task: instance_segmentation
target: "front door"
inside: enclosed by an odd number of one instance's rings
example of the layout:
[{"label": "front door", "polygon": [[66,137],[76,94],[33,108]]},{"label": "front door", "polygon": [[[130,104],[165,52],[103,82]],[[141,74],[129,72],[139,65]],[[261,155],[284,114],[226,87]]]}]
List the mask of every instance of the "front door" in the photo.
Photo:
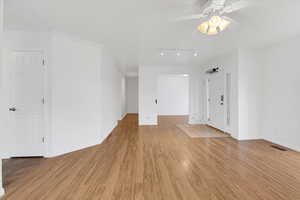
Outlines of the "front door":
[{"label": "front door", "polygon": [[225,122],[224,95],[225,91],[224,82],[224,78],[222,73],[217,73],[210,75],[208,85],[208,92],[209,96],[208,101],[208,109],[209,115],[208,124],[211,126],[221,130],[224,130]]}]

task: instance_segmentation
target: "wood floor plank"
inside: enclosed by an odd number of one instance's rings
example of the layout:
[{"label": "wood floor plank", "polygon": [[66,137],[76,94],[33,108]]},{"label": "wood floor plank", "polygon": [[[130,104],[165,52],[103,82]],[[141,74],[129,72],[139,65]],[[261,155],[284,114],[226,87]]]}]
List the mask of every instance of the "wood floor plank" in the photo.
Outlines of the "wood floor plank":
[{"label": "wood floor plank", "polygon": [[237,141],[231,138],[190,138],[175,125],[188,122],[186,117],[165,116],[159,118],[159,126],[138,126],[138,115],[126,115],[112,133],[102,144],[54,158],[46,159],[14,159],[6,160],[3,167],[5,188],[7,193],[3,200],[113,200],[300,200],[300,153],[291,150],[285,151],[280,151],[270,147],[271,143],[262,140],[248,141]]}]

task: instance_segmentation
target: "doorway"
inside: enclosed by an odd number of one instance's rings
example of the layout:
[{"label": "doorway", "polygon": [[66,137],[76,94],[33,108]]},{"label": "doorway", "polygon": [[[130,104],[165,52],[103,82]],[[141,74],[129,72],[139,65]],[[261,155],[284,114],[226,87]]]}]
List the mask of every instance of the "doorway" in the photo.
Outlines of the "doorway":
[{"label": "doorway", "polygon": [[138,105],[139,107],[138,99],[139,97],[138,88],[139,90],[138,85],[139,82],[138,77],[126,77],[126,110],[127,114],[138,114]]},{"label": "doorway", "polygon": [[14,143],[13,151],[11,157],[28,157],[43,156],[44,152],[44,139],[43,128],[44,116],[43,112],[44,100],[44,57],[42,52],[38,51],[15,51],[11,53],[12,63],[10,67],[10,104],[8,109],[10,113],[10,128]]},{"label": "doorway", "polygon": [[178,74],[174,75],[163,75],[159,76],[158,81],[158,96],[157,103],[158,115],[161,116],[184,116],[189,115],[189,75],[185,74]]}]

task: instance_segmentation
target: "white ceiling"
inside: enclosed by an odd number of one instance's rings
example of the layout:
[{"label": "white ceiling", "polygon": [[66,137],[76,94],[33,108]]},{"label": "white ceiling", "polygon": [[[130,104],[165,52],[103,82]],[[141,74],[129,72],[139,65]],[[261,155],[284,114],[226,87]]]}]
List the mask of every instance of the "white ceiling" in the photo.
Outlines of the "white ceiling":
[{"label": "white ceiling", "polygon": [[[7,29],[38,30],[57,30],[76,34],[83,38],[93,40],[102,43],[111,49],[122,65],[124,71],[131,73],[135,72],[140,64],[197,64],[210,57],[235,48],[247,45],[262,45],[300,33],[300,23],[296,20],[300,18],[300,0],[249,0],[252,6],[230,15],[237,22],[222,33],[216,36],[205,36],[195,30],[201,20],[194,20],[182,22],[176,22],[170,19],[189,14],[196,14],[197,10],[207,0],[128,0],[124,1],[116,0],[26,0],[5,0],[5,23]],[[167,52],[165,56],[159,56],[161,49],[182,49],[182,54],[178,57],[175,53]],[[192,51],[185,51],[194,49],[199,53],[199,57],[194,57]]]}]

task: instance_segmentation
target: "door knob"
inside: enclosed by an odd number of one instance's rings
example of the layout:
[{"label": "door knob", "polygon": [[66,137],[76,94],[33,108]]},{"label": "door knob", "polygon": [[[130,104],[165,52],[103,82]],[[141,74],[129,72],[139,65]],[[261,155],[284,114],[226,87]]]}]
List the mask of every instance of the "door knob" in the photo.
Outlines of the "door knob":
[{"label": "door knob", "polygon": [[9,111],[13,112],[17,110],[16,109],[15,107],[11,107],[13,108],[9,108]]}]

